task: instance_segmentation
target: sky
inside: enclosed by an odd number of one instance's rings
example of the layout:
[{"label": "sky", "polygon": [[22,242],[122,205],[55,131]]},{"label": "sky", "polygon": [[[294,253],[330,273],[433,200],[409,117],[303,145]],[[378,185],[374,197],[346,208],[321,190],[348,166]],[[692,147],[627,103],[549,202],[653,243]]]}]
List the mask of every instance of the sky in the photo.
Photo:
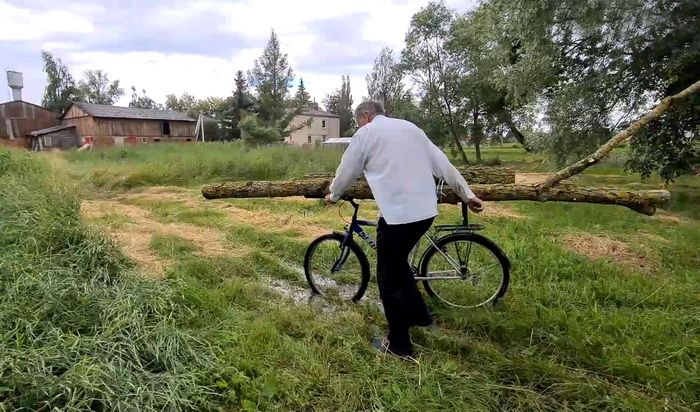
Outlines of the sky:
[{"label": "sky", "polygon": [[[47,78],[42,71],[41,50],[50,51],[67,65],[77,82],[87,68],[105,70],[111,79],[119,79],[125,93],[117,105],[128,105],[132,85],[163,104],[166,94],[189,93],[200,99],[210,96],[226,97],[232,93],[236,70],[247,71],[261,54],[273,28],[276,32],[296,76],[295,86],[302,77],[309,93],[320,103],[326,95],[341,86],[341,75],[350,75],[355,105],[366,95],[365,75],[371,70],[375,58],[383,47],[391,47],[398,57],[412,15],[427,4],[428,0],[300,0],[294,1],[234,0],[64,0],[60,2],[41,0],[0,0],[0,67],[24,73],[23,100],[40,104]],[[447,5],[458,11],[468,11],[477,0],[446,0]],[[11,93],[2,74],[0,102],[9,100]]]}]

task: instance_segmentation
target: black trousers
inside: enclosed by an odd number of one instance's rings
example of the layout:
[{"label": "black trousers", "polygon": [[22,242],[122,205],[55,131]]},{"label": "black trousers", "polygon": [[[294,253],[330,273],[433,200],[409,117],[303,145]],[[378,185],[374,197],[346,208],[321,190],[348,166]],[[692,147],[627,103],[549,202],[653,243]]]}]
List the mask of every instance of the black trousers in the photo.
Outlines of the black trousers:
[{"label": "black trousers", "polygon": [[390,225],[382,218],[378,221],[377,238],[377,278],[380,295],[389,327],[388,337],[391,351],[406,353],[412,353],[412,348],[409,331],[410,326],[427,326],[432,324],[432,319],[421,294],[418,289],[408,262],[408,257],[412,249],[421,237],[431,226],[434,218],[406,224]]}]

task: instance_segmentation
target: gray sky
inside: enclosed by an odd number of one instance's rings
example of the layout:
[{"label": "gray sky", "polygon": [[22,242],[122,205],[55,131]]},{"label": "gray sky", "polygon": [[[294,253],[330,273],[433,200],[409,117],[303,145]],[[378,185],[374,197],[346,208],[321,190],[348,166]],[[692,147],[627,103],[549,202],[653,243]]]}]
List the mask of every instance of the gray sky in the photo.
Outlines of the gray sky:
[{"label": "gray sky", "polygon": [[[399,52],[412,15],[427,4],[428,0],[353,0],[349,1],[321,0],[276,1],[266,0],[169,0],[136,1],[132,0],[65,0],[57,3],[44,0],[0,0],[0,67],[24,72],[24,100],[40,103],[46,81],[42,68],[41,50],[50,51],[68,65],[77,82],[85,69],[103,69],[114,79],[119,79],[127,94],[117,104],[128,105],[132,85],[162,103],[166,94],[188,92],[199,98],[230,95],[236,70],[249,70],[260,55],[273,27],[279,35],[282,51],[287,53],[297,80],[302,76],[309,93],[320,102],[327,93],[340,86],[342,74],[350,74],[355,104],[367,93],[364,75],[370,71],[375,57],[385,45]],[[473,6],[476,0],[448,0],[447,5],[462,12]],[[1,103],[11,96],[3,73]]]}]

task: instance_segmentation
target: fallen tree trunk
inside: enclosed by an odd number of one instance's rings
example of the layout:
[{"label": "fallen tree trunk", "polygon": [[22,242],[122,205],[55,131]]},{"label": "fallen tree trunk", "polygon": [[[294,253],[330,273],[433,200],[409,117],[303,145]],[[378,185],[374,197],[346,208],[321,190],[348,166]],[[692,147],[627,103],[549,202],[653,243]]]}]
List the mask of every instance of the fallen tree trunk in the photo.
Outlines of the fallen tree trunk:
[{"label": "fallen tree trunk", "polygon": [[[462,166],[457,168],[469,184],[508,184],[515,183],[515,170],[508,167],[478,167]],[[304,176],[304,178],[309,178],[316,179],[320,178],[327,179],[333,179],[334,175],[333,173],[311,173]]]},{"label": "fallen tree trunk", "polygon": [[[516,184],[497,184],[489,185],[475,184],[470,187],[480,199],[488,201],[499,201],[518,200],[574,202],[621,205],[643,214],[654,215],[656,208],[665,204],[670,198],[670,193],[665,190],[621,190],[612,188],[582,187],[571,185],[557,186],[545,192],[539,192],[534,185]],[[287,181],[267,181],[229,182],[205,186],[202,190],[203,196],[208,199],[229,198],[247,198],[303,196],[309,198],[324,198],[331,179],[319,178]],[[371,191],[366,181],[357,181],[344,195],[357,199],[373,199]],[[443,203],[457,204],[460,200],[447,186],[440,200]]]}]

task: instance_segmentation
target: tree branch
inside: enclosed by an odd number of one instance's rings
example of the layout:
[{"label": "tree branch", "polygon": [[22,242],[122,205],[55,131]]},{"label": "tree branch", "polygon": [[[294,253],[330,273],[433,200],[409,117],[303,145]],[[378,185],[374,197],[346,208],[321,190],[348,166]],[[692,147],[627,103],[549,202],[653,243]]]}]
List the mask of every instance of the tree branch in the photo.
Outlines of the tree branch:
[{"label": "tree branch", "polygon": [[655,107],[638,120],[622,131],[613,136],[610,140],[589,156],[559,171],[544,181],[536,185],[537,190],[541,192],[545,192],[563,180],[580,173],[584,170],[598,163],[606,156],[617,146],[632,136],[649,123],[661,117],[674,103],[687,97],[700,90],[700,81],[697,81],[679,93],[665,98]]}]

